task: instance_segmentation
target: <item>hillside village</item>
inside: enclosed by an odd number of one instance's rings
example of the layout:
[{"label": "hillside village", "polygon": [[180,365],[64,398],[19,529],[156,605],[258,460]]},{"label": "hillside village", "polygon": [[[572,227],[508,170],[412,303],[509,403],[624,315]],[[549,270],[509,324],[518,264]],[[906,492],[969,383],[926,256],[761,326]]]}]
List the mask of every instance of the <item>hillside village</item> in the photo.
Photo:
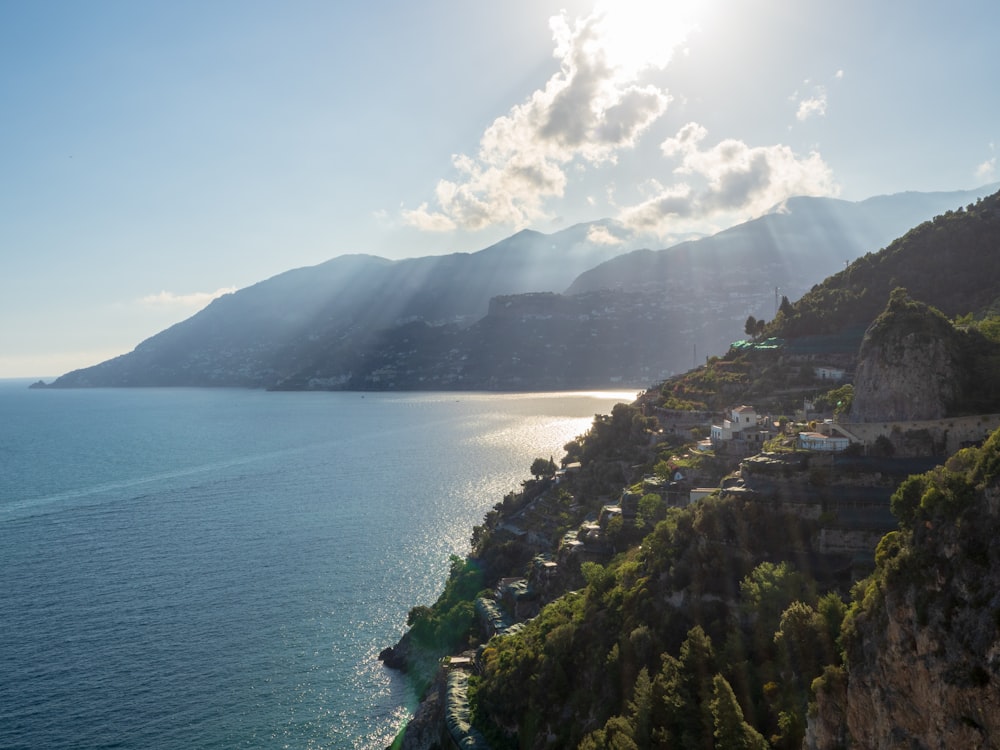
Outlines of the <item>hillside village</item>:
[{"label": "hillside village", "polygon": [[[568,511],[582,511],[580,506],[565,507],[569,497],[580,494],[581,462],[568,460],[550,476],[526,483],[516,511],[504,513],[492,529],[494,545],[504,536],[529,549],[532,558],[524,576],[502,576],[489,596],[475,599],[480,648],[452,658],[411,729],[412,737],[439,728],[444,747],[487,748],[492,746],[472,722],[468,696],[470,676],[483,670],[483,648],[493,637],[513,634],[551,603],[583,583],[578,574],[586,564],[605,564],[648,532],[651,513],[660,518],[664,508],[687,508],[709,496],[738,498],[776,515],[790,514],[801,519],[812,538],[813,572],[847,587],[870,571],[879,540],[898,526],[890,508],[892,495],[907,476],[928,471],[959,448],[982,443],[1000,424],[1000,413],[944,419],[853,423],[819,410],[807,398],[792,419],[759,412],[750,404],[739,404],[720,414],[665,409],[650,402],[645,403],[647,449],[654,451],[685,433],[695,438],[656,467],[658,471],[631,478],[624,489],[563,534],[553,548],[549,543]],[[851,386],[849,374],[841,368],[815,367],[815,377],[819,385]],[[905,436],[916,433],[940,436],[938,441],[910,440]],[[672,601],[675,606],[691,606],[686,594],[677,593]],[[444,707],[445,719],[432,718],[439,705]]]},{"label": "hillside village", "polygon": [[[927,444],[900,438],[912,432],[951,435],[938,446],[950,455],[959,441],[963,447],[980,443],[1000,426],[1000,413],[941,420],[870,423],[844,422],[820,411],[807,399],[793,420],[760,413],[751,405],[741,404],[720,415],[701,411],[680,412],[646,404],[648,443],[651,450],[685,432],[695,436],[708,432],[710,437],[689,443],[681,454],[673,454],[655,473],[643,475],[562,536],[553,550],[549,545],[568,491],[576,495],[582,464],[570,460],[550,476],[525,485],[520,507],[494,526],[494,544],[502,535],[528,546],[534,555],[525,575],[500,577],[491,595],[475,599],[480,642],[485,645],[493,636],[513,634],[545,606],[580,584],[578,574],[584,563],[607,564],[621,549],[640,540],[648,527],[649,506],[686,508],[708,496],[740,498],[776,514],[789,513],[802,519],[813,536],[812,548],[818,560],[814,568],[847,586],[870,570],[879,540],[898,525],[890,509],[891,497],[905,477],[932,469],[943,457],[926,451]],[[445,707],[443,742],[450,747],[491,747],[469,719],[468,678],[482,669],[483,644],[477,650],[449,659],[438,699]],[[849,385],[847,372],[838,368],[816,367],[815,376],[820,384]],[[684,606],[684,594],[673,603]],[[715,459],[706,469],[705,458]]]},{"label": "hillside village", "polygon": [[[994,370],[1000,346],[992,312],[971,316],[952,306],[946,315],[897,288],[888,290],[864,328],[851,321],[835,329],[810,317],[820,311],[851,316],[859,309],[822,304],[844,279],[834,277],[721,357],[662,383],[595,420],[590,432],[567,445],[561,468],[504,497],[473,532],[473,555],[455,562],[442,600],[416,615],[404,640],[385,654],[388,663],[411,667],[430,633],[443,633],[468,613],[477,624],[434,682],[400,747],[584,748],[641,747],[865,748],[998,746],[1000,727],[991,715],[1000,682],[999,592],[983,583],[1000,576],[1000,553],[990,539],[1000,528],[995,498],[1000,489],[1000,400]],[[1000,217],[989,204],[948,220],[958,224]],[[456,592],[464,586],[476,603],[466,611]],[[867,279],[854,281],[860,298],[876,286]],[[919,246],[931,225],[908,240]]]}]

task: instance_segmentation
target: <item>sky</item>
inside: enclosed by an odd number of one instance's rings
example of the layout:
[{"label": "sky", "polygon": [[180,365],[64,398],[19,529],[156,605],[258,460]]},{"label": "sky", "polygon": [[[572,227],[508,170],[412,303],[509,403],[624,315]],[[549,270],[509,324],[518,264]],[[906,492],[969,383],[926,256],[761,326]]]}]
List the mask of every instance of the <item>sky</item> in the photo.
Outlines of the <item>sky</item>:
[{"label": "sky", "polygon": [[629,249],[714,232],[760,215],[791,195],[820,195],[855,200],[897,192],[967,190],[998,180],[1000,4],[993,2],[761,0],[559,0],[427,0],[423,2],[308,0],[0,0],[0,377],[51,377],[128,352],[142,340],[195,313],[215,297],[289,270],[354,252],[397,258],[480,250],[527,227],[544,233],[607,217],[619,222],[591,239]]}]

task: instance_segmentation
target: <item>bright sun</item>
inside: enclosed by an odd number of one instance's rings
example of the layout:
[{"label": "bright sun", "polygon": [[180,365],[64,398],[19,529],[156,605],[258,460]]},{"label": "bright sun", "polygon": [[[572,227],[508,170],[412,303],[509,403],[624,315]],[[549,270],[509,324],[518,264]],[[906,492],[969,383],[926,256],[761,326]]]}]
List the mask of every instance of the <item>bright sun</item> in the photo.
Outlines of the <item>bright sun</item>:
[{"label": "bright sun", "polygon": [[611,64],[619,68],[623,76],[632,77],[645,68],[665,68],[678,48],[682,46],[704,17],[707,3],[702,0],[600,0],[595,6],[595,13],[600,16],[601,43]]}]

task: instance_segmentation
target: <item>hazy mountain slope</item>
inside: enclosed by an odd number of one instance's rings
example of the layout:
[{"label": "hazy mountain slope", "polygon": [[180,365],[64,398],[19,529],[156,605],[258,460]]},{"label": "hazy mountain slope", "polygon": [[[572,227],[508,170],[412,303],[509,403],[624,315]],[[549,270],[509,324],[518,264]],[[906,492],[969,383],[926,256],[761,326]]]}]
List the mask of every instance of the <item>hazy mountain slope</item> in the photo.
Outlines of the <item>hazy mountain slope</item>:
[{"label": "hazy mountain slope", "polygon": [[[694,242],[675,248],[674,260],[684,257],[686,271],[673,274],[669,290],[655,280],[623,288],[566,295],[536,294],[496,297],[487,316],[465,330],[409,328],[388,333],[364,349],[370,355],[361,360],[339,346],[326,346],[311,363],[281,383],[282,388],[418,389],[555,389],[629,385],[641,387],[697,365],[700,356],[725,353],[732,341],[743,335],[747,315],[773,315],[775,301],[764,280],[793,267],[789,252],[778,262],[778,250],[791,236],[802,274],[811,262],[821,263],[823,254],[800,250],[819,246],[804,237],[843,236],[849,223],[830,219],[829,202],[806,201],[816,222],[797,219],[789,235],[776,234],[745,253],[746,233],[761,235],[760,225],[735,227],[720,241],[706,244]],[[993,251],[1000,242],[1000,229],[992,227],[996,195],[918,226],[880,252],[868,254],[821,284],[773,321],[770,331],[779,335],[837,333],[836,351],[847,358],[855,357],[865,328],[884,308],[893,284],[909,279],[931,304],[942,306],[953,315],[976,310],[994,301],[1000,287],[1000,261]],[[972,404],[993,397],[978,388],[967,388],[963,401]],[[707,257],[716,270],[690,272]],[[830,339],[816,342],[817,352],[832,353]],[[646,252],[629,257],[668,256]],[[699,288],[696,276],[712,281]],[[889,368],[892,380],[900,377],[898,369]],[[919,370],[911,366],[906,370],[915,378]],[[843,207],[834,202],[834,214]],[[756,263],[745,264],[749,254]]]},{"label": "hazy mountain slope", "polygon": [[[579,225],[549,236],[526,230],[479,252],[391,261],[370,256],[343,256],[314,267],[293,270],[217,300],[195,316],[141,343],[132,353],[58,378],[57,387],[195,385],[301,388],[532,388],[597,387],[618,384],[644,385],[690,367],[706,356],[724,352],[731,341],[742,336],[746,317],[769,318],[776,313],[779,293],[793,298],[864,249],[862,242],[875,243],[928,217],[929,207],[958,208],[972,193],[904,194],[855,203],[819,198],[790,199],[773,214],[710,237],[656,252],[640,251],[608,262],[617,250],[587,240],[592,225]],[[536,294],[567,287],[574,293],[566,296]],[[489,302],[503,297],[503,308]]]},{"label": "hazy mountain slope", "polygon": [[770,297],[776,287],[793,301],[817,281],[843,268],[845,264],[866,252],[875,251],[923,221],[991,192],[985,188],[972,191],[932,193],[905,193],[876,197],[856,203],[827,198],[801,197],[789,199],[771,213],[706,238],[690,241],[659,251],[642,250],[622,255],[581,274],[566,291],[570,294],[607,288],[633,290],[661,288],[673,293],[700,294],[719,284],[751,285]]},{"label": "hazy mountain slope", "polygon": [[581,271],[608,258],[619,250],[587,241],[588,225],[580,225],[549,236],[526,230],[479,252],[424,257],[395,261],[364,255],[341,256],[316,266],[292,270],[220,298],[192,317],[140,343],[132,353],[62,376],[53,385],[60,387],[113,386],[206,385],[267,387],[303,369],[324,349],[356,354],[376,332],[410,320],[471,322],[485,314],[492,296],[564,287]]},{"label": "hazy mountain slope", "polygon": [[791,312],[776,319],[771,332],[786,337],[830,334],[867,326],[882,312],[894,287],[904,287],[913,299],[935,307],[949,317],[984,311],[1000,299],[1000,193],[996,193],[964,208],[947,212],[917,226],[879,252],[866,254],[813,288],[794,305]]},{"label": "hazy mountain slope", "polygon": [[287,356],[289,343],[308,335],[318,319],[340,318],[346,320],[351,312],[370,298],[365,291],[384,275],[390,261],[370,256],[351,255],[339,257],[315,267],[292,270],[215,300],[202,311],[140,343],[133,352],[62,376],[53,385],[60,387],[190,385],[261,386],[302,364]]}]

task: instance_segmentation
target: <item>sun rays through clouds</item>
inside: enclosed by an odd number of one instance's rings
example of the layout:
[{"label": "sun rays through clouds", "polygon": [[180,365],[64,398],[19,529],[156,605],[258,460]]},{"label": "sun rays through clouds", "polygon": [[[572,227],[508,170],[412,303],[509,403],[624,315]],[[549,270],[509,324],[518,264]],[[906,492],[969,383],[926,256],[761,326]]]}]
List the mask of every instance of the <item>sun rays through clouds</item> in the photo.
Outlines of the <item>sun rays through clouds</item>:
[{"label": "sun rays through clouds", "polygon": [[[438,181],[432,200],[402,212],[404,222],[425,232],[476,231],[496,226],[516,228],[553,217],[572,184],[592,178],[600,169],[615,165],[623,154],[636,149],[644,138],[653,138],[653,124],[662,123],[676,96],[688,96],[690,92],[670,92],[656,73],[666,70],[703,24],[713,20],[708,4],[621,2],[598,5],[589,16],[571,18],[565,11],[550,19],[554,54],[560,69],[539,88],[485,128],[474,155],[458,154],[452,158],[453,175]],[[615,202],[613,185],[607,189],[618,220],[627,230],[661,236],[707,231],[758,215],[793,194],[834,195],[838,192],[832,173],[817,149],[801,155],[785,144],[752,145],[724,133],[712,134],[701,123],[687,122],[663,141],[658,155],[643,164],[643,200],[625,205]],[[824,114],[828,103],[822,91],[800,105],[798,120]]]}]

